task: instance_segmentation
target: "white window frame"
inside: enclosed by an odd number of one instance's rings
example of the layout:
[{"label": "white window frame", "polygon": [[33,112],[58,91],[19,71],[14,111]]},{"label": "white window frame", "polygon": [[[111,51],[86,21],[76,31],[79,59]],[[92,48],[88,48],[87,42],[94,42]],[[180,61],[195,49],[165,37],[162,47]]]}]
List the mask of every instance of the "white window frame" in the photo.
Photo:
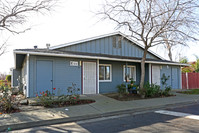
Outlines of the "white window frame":
[{"label": "white window frame", "polygon": [[[99,78],[99,82],[112,82],[112,65],[110,64],[99,64],[99,68],[101,66],[109,66],[110,68],[110,80],[100,80]],[[99,69],[98,67],[99,71],[101,70]],[[99,72],[98,75],[100,74]]]},{"label": "white window frame", "polygon": [[[136,81],[136,66],[135,65],[127,65],[127,67],[134,68],[134,73],[135,73],[135,76],[133,78],[134,81]],[[126,82],[126,80],[125,80],[125,69],[126,69],[126,65],[123,66],[123,80],[124,80],[124,82]],[[131,73],[130,73],[131,74]],[[134,78],[135,77],[135,78]],[[130,81],[129,82],[130,82]]]}]

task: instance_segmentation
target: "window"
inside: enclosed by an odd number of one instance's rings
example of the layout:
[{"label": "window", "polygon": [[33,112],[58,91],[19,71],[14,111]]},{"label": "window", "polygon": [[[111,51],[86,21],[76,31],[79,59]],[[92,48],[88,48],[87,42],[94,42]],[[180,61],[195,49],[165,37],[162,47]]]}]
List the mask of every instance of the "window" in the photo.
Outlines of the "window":
[{"label": "window", "polygon": [[123,77],[124,81],[126,81],[125,78],[126,73],[127,75],[127,81],[129,81],[132,77],[135,82],[136,80],[136,66],[128,66],[127,64],[127,74],[126,71],[126,67],[124,64],[123,71]]},{"label": "window", "polygon": [[102,81],[111,81],[111,65],[107,64],[100,64],[99,67],[99,80]]}]

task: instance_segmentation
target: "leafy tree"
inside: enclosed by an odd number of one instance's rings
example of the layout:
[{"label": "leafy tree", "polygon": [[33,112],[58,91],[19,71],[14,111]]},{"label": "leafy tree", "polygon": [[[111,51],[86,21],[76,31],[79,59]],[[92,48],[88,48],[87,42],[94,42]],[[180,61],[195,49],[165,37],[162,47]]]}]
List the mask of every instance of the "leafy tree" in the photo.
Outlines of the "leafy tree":
[{"label": "leafy tree", "polygon": [[195,63],[193,64],[192,65],[193,69],[194,67],[195,72],[199,73],[199,57],[195,55],[196,59]]},{"label": "leafy tree", "polygon": [[6,78],[7,81],[10,82],[11,82],[11,75],[7,75]]},{"label": "leafy tree", "polygon": [[181,58],[179,62],[182,63],[188,63],[188,61],[187,57],[182,57],[184,58]]}]

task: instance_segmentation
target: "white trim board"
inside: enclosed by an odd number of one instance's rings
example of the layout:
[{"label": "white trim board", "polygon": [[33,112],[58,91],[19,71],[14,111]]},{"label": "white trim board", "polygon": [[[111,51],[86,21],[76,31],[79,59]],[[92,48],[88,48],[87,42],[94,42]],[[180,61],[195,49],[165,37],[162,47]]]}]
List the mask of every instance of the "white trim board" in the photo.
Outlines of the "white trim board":
[{"label": "white trim board", "polygon": [[[80,55],[64,54],[60,54],[46,53],[36,52],[20,51],[14,51],[15,54],[26,54],[35,55],[48,56],[63,57],[68,57],[79,58],[96,59],[107,60],[118,61],[137,62],[141,62],[141,60],[125,59],[112,58],[108,57],[91,56],[84,55]],[[191,66],[188,64],[178,63],[166,62],[150,61],[145,61],[145,63],[157,64],[170,65],[185,66]],[[16,66],[15,67],[16,69]]]},{"label": "white trim board", "polygon": [[27,79],[26,84],[27,84],[26,87],[26,93],[27,95],[26,96],[28,99],[29,95],[29,62],[30,64],[29,59],[29,54],[27,54],[27,65],[26,63],[27,69],[27,77],[26,81]]},{"label": "white trim board", "polygon": [[[112,65],[110,64],[99,64],[99,67],[102,66],[110,66],[110,80],[100,80],[99,78],[99,82],[112,82]],[[98,68],[98,69],[99,69],[100,68]]]}]

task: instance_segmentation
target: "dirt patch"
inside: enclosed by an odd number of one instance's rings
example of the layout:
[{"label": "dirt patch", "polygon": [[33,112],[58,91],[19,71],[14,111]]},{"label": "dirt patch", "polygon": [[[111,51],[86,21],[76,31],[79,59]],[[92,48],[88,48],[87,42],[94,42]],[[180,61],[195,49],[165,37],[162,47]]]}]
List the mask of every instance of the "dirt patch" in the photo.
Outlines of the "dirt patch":
[{"label": "dirt patch", "polygon": [[65,107],[69,106],[80,105],[94,103],[95,101],[96,100],[88,99],[81,99],[79,100],[74,103],[70,103],[69,101],[59,102],[57,101],[53,102],[52,106],[48,107],[44,107],[40,104],[38,104],[40,103],[31,105],[27,104],[28,105],[23,104],[19,104],[16,108],[12,108],[12,109],[9,113],[4,111],[0,111],[0,115],[5,114],[15,113],[20,112],[25,112],[30,111],[43,109],[48,108],[54,108]]},{"label": "dirt patch", "polygon": [[107,94],[103,94],[103,95],[117,100],[122,101],[126,101],[137,100],[148,99],[157,98],[161,98],[175,96],[177,95],[170,94],[169,96],[164,96],[154,97],[150,97],[140,98],[142,97],[138,94],[129,94],[122,96],[124,97],[119,97],[119,94],[117,93],[111,93]]}]

